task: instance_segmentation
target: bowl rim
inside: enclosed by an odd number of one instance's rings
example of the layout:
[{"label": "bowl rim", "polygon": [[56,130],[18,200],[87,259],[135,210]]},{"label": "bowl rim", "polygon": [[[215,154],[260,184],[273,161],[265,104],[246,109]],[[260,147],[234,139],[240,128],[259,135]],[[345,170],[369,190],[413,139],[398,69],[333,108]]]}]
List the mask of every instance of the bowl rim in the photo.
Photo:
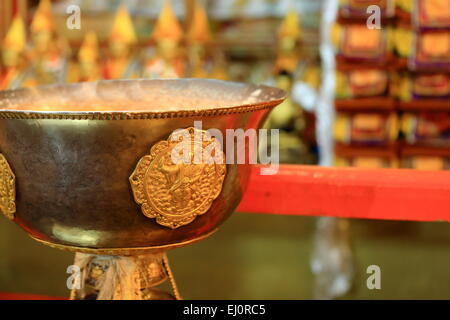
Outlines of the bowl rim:
[{"label": "bowl rim", "polygon": [[[214,116],[252,112],[275,107],[287,98],[287,92],[281,89],[261,84],[260,85],[238,82],[211,79],[189,78],[181,78],[177,79],[130,79],[108,80],[102,80],[89,83],[129,82],[134,81],[157,81],[161,82],[170,81],[221,82],[225,84],[243,85],[249,88],[269,90],[276,92],[276,98],[270,100],[253,103],[239,104],[231,106],[204,108],[188,108],[180,110],[163,111],[152,110],[154,111],[143,110],[131,111],[121,110],[113,111],[109,110],[101,111],[55,111],[33,110],[25,110],[5,108],[0,107],[0,119],[47,119],[90,120],[129,120],[133,119],[140,120],[195,117]],[[21,88],[3,91],[3,95],[30,91],[31,92],[37,89],[54,89],[60,87],[69,88],[73,86],[90,84],[87,82],[82,83],[64,84],[56,84],[26,88]]]}]

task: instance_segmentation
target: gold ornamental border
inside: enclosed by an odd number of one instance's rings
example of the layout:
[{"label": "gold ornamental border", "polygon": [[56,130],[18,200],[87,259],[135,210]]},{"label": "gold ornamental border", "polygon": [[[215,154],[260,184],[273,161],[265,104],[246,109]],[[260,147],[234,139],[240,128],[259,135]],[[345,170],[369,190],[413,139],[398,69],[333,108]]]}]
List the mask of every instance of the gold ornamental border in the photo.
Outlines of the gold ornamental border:
[{"label": "gold ornamental border", "polygon": [[48,119],[71,120],[147,120],[156,119],[179,118],[193,117],[216,116],[252,112],[270,108],[282,103],[285,97],[262,103],[243,105],[232,107],[227,107],[206,109],[171,111],[153,111],[143,112],[139,111],[133,112],[120,111],[114,112],[103,112],[99,111],[87,112],[56,112],[34,111],[0,109],[0,119]]},{"label": "gold ornamental border", "polygon": [[160,251],[164,251],[185,246],[205,239],[209,237],[215,233],[219,229],[217,228],[212,231],[206,234],[189,240],[176,243],[156,246],[142,247],[120,248],[98,248],[82,247],[59,244],[46,241],[35,237],[30,234],[30,237],[40,243],[50,247],[70,252],[75,252],[91,254],[106,255],[115,255],[128,256]]}]

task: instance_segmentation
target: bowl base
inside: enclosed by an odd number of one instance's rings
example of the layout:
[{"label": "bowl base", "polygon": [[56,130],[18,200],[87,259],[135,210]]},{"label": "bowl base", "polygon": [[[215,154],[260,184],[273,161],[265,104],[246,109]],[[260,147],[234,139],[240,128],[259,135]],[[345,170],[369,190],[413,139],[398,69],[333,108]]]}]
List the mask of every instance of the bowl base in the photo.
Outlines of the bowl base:
[{"label": "bowl base", "polygon": [[31,238],[45,245],[58,249],[71,252],[75,252],[91,254],[104,255],[110,255],[131,256],[165,251],[167,250],[185,246],[199,241],[207,238],[216,232],[218,230],[217,228],[212,231],[202,236],[185,241],[171,244],[156,246],[142,247],[120,248],[101,248],[81,247],[58,244],[50,242],[40,239],[34,237],[30,235]]}]

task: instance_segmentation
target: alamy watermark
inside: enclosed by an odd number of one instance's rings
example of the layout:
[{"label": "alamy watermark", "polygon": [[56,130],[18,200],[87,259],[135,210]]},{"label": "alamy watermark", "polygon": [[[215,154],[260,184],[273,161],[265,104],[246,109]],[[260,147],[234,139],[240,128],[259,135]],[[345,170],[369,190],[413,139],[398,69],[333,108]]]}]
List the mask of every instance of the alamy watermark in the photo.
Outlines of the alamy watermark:
[{"label": "alamy watermark", "polygon": [[69,30],[80,30],[81,28],[81,8],[77,5],[70,5],[66,7],[66,12],[69,16],[66,20],[66,25]]},{"label": "alamy watermark", "polygon": [[366,273],[371,275],[367,278],[366,284],[368,289],[371,290],[381,290],[381,268],[377,265],[371,265],[367,267]]},{"label": "alamy watermark", "polygon": [[[225,164],[255,164],[259,163],[264,165],[259,172],[263,175],[273,175],[278,173],[279,165],[279,129],[255,129],[251,128],[244,131],[244,129],[225,129],[225,137],[221,130],[215,128],[211,128],[203,131],[202,126],[202,121],[194,121],[194,135],[187,129],[178,129],[173,132],[171,136],[171,141],[177,142],[176,146],[172,149],[171,160],[174,164],[222,164],[224,159],[221,155],[223,150],[225,150]],[[203,141],[208,143],[207,147],[201,147]],[[270,144],[268,143],[270,135]]]},{"label": "alamy watermark", "polygon": [[71,290],[74,289],[79,290],[81,287],[81,270],[79,266],[75,265],[71,265],[67,267],[66,272],[66,273],[70,274],[66,281],[67,288]]},{"label": "alamy watermark", "polygon": [[371,5],[367,7],[366,13],[370,15],[367,19],[366,24],[368,29],[381,29],[381,8],[377,5]]}]

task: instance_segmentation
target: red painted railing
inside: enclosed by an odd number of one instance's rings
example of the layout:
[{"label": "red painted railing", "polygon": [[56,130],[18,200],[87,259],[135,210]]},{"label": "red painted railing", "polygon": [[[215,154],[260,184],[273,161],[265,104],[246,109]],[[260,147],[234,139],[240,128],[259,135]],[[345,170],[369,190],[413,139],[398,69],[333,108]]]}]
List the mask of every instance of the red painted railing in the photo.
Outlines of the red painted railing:
[{"label": "red painted railing", "polygon": [[237,211],[242,212],[294,215],[319,216],[331,216],[353,218],[428,221],[450,221],[450,171],[422,171],[406,169],[371,169],[349,168],[328,168],[315,166],[281,165],[277,175],[260,175],[260,166],[253,167],[251,179],[246,193]]}]

